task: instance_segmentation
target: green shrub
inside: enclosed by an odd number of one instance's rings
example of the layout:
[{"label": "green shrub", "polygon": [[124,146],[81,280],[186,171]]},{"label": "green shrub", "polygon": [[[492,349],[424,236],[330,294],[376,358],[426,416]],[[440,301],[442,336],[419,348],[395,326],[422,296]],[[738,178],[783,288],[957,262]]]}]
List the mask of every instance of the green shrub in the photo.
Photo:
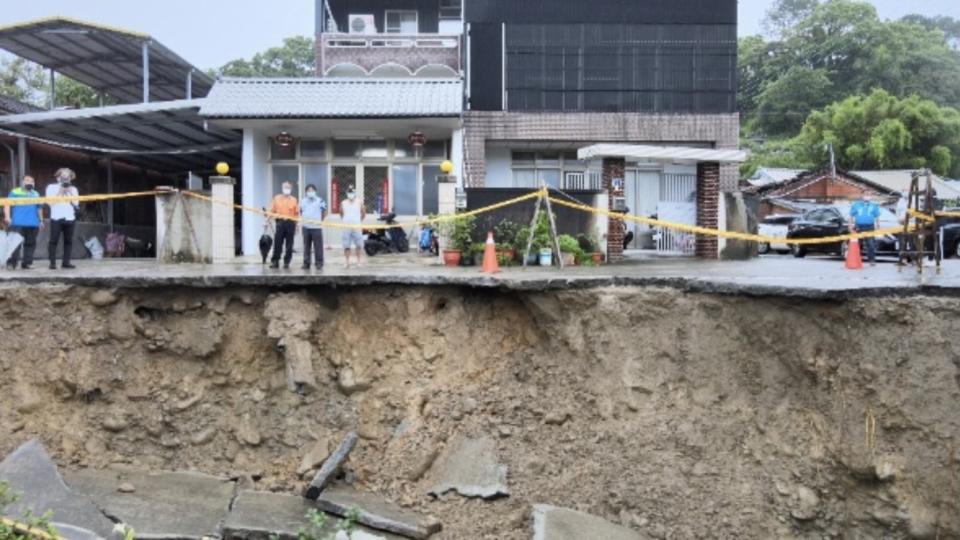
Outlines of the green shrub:
[{"label": "green shrub", "polygon": [[[23,531],[22,527],[39,531],[55,537],[59,537],[59,533],[54,529],[50,523],[52,519],[52,512],[48,511],[40,516],[35,516],[27,510],[18,521],[18,524],[22,526],[17,528],[0,522],[0,540],[35,540],[38,535],[33,535]],[[4,515],[5,507],[15,502],[19,499],[19,495],[11,491],[7,482],[0,482],[0,516]]]}]

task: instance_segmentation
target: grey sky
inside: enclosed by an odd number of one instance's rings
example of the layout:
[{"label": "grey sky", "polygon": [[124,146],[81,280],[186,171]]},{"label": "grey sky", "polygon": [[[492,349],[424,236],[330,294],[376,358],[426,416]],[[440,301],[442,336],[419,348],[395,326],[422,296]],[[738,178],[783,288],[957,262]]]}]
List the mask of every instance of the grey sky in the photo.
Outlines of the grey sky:
[{"label": "grey sky", "polygon": [[[171,0],[155,1],[133,0],[0,0],[3,5],[0,15],[0,26],[28,19],[62,15],[130,29],[150,34],[200,68],[217,67],[234,58],[245,57],[280,43],[287,36],[313,34],[313,0],[274,0],[270,1],[232,0]],[[960,0],[873,0],[883,18],[896,18],[908,13],[941,14],[960,18]],[[740,34],[745,35],[761,32],[761,19],[773,0],[740,0]]]}]

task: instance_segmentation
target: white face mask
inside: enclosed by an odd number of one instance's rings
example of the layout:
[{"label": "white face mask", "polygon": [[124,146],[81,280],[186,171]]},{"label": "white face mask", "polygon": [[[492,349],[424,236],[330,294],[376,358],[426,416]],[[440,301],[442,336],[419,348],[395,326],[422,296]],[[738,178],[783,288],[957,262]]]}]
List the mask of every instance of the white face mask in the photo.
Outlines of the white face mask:
[{"label": "white face mask", "polygon": [[348,193],[348,199],[351,200],[351,201],[356,199],[356,194],[352,192]]},{"label": "white face mask", "polygon": [[316,193],[312,191],[308,191],[306,194],[307,198],[311,199],[311,200],[316,198]]},{"label": "white face mask", "polygon": [[282,190],[284,195],[291,195],[292,191],[292,188],[286,187],[285,186]]}]

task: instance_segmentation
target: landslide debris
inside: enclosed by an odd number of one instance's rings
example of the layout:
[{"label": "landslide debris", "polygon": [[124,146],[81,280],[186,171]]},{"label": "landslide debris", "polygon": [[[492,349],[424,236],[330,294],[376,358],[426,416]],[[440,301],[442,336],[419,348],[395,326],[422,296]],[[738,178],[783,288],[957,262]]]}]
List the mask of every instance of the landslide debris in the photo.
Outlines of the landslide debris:
[{"label": "landslide debris", "polygon": [[[250,489],[299,495],[334,443],[353,430],[360,438],[338,480],[444,522],[436,538],[530,539],[534,504],[583,512],[651,538],[947,538],[960,536],[960,455],[957,450],[960,431],[960,299],[926,296],[829,301],[692,294],[666,288],[623,287],[555,292],[505,292],[450,288],[182,289],[124,289],[108,291],[62,286],[0,287],[0,374],[0,457],[36,436],[61,468],[76,470],[122,465],[144,470],[191,470],[240,480]],[[489,500],[465,498],[454,489],[431,495],[441,472],[463,440],[488,440],[510,495]]]}]

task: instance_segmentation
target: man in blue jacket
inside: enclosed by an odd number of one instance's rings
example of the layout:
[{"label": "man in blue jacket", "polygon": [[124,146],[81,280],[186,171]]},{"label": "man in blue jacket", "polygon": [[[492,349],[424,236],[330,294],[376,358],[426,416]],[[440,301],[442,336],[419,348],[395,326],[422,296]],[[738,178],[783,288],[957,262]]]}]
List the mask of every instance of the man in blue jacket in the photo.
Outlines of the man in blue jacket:
[{"label": "man in blue jacket", "polygon": [[[4,207],[4,216],[6,223],[12,227],[13,232],[20,234],[23,238],[23,244],[15,250],[7,263],[8,269],[15,269],[19,263],[24,271],[32,267],[38,232],[44,228],[42,206],[38,204],[21,204]],[[11,199],[21,199],[40,198],[39,194],[35,189],[35,182],[33,178],[25,175],[21,187],[14,188],[7,196]]]},{"label": "man in blue jacket", "polygon": [[[852,205],[850,212],[851,227],[854,232],[859,233],[863,233],[875,231],[879,228],[879,218],[881,214],[879,206],[875,203],[863,197]],[[876,237],[864,238],[869,262],[871,266],[876,266]]]}]

